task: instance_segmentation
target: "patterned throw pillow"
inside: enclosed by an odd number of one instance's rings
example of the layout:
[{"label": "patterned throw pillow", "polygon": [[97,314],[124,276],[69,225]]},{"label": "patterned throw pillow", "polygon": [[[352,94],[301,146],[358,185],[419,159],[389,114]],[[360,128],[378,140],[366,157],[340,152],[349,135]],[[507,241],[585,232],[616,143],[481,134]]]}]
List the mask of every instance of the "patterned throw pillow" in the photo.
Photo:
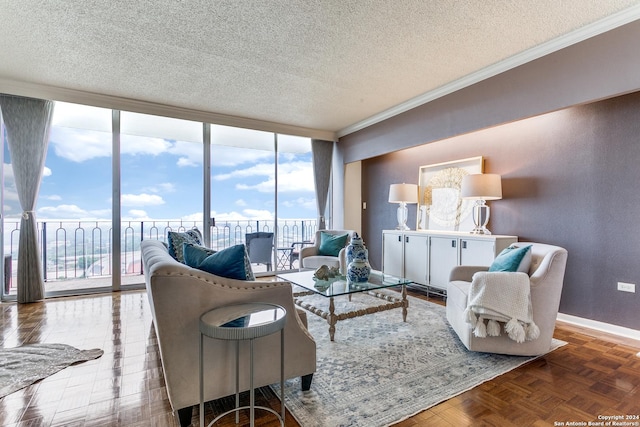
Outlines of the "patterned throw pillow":
[{"label": "patterned throw pillow", "polygon": [[189,243],[197,245],[202,245],[202,237],[199,231],[194,229],[183,232],[177,232],[169,231],[167,236],[168,248],[169,253],[173,258],[182,263],[184,263],[183,248],[184,243]]},{"label": "patterned throw pillow", "polygon": [[252,268],[251,263],[246,246],[242,245],[245,246],[244,251],[244,260],[246,275],[246,280],[249,281],[255,281],[255,277]]},{"label": "patterned throw pillow", "polygon": [[246,250],[244,244],[235,245],[204,257],[201,249],[193,244],[184,244],[184,251],[186,264],[192,267],[223,277],[240,280],[250,280],[253,275],[250,266],[248,271],[246,267]]},{"label": "patterned throw pillow", "polygon": [[320,245],[318,251],[319,255],[329,256],[333,256],[335,257],[339,256],[340,250],[345,247],[348,236],[348,234],[335,235],[325,232],[321,232],[320,236],[321,238]]},{"label": "patterned throw pillow", "polygon": [[520,247],[516,245],[511,245],[503,250],[495,259],[488,270],[491,272],[521,272],[528,273],[531,261],[531,245]]}]

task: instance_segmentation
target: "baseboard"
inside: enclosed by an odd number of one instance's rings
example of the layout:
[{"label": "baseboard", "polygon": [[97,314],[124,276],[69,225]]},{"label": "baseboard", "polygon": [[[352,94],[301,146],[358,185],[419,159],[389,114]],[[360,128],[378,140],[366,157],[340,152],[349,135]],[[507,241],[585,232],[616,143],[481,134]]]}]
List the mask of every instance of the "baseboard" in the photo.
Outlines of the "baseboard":
[{"label": "baseboard", "polygon": [[619,326],[593,320],[565,314],[561,313],[558,313],[557,320],[578,326],[596,330],[618,336],[632,339],[640,341],[640,331],[629,328]]}]

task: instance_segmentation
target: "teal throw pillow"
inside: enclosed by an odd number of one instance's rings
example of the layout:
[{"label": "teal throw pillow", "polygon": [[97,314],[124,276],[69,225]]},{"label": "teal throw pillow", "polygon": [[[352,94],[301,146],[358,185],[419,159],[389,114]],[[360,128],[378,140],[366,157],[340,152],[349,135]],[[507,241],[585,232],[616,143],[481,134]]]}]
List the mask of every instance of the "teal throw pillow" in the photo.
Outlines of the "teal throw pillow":
[{"label": "teal throw pillow", "polygon": [[348,236],[348,234],[335,235],[321,231],[321,239],[319,249],[319,255],[338,257],[341,249],[345,247]]},{"label": "teal throw pillow", "polygon": [[189,266],[198,265],[202,263],[207,257],[217,252],[217,251],[203,246],[197,245],[190,243],[183,243],[183,251],[184,263]]},{"label": "teal throw pillow", "polygon": [[494,260],[489,269],[490,272],[523,272],[528,273],[531,260],[531,245],[520,247],[516,245],[511,245],[503,250]]},{"label": "teal throw pillow", "polygon": [[183,232],[177,232],[169,231],[167,235],[168,251],[171,256],[179,262],[184,263],[183,248],[184,243],[189,243],[198,245],[202,245],[202,240],[200,232],[194,229]]},{"label": "teal throw pillow", "polygon": [[185,255],[185,260],[188,266],[195,268],[223,277],[240,280],[247,280],[248,275],[245,262],[246,252],[245,245],[241,244],[229,247],[207,256],[202,260],[202,251],[193,245],[184,245]]}]

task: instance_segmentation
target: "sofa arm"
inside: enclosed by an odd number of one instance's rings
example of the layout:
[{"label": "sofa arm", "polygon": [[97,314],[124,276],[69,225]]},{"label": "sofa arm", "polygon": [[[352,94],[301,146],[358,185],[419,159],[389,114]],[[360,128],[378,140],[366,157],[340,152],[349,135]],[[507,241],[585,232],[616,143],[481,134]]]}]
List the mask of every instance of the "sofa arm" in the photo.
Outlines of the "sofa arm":
[{"label": "sofa arm", "polygon": [[458,281],[462,281],[471,282],[474,274],[480,271],[488,271],[489,267],[487,266],[456,266],[451,270],[449,278],[449,282]]}]

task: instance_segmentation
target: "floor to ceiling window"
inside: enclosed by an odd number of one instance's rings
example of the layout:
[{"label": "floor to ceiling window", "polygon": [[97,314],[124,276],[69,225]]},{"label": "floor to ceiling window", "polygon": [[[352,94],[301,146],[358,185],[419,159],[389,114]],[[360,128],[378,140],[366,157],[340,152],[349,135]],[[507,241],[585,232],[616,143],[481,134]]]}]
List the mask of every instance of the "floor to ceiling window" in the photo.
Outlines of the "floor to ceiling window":
[{"label": "floor to ceiling window", "polygon": [[[211,216],[216,220],[211,232],[211,247],[218,249],[245,242],[247,234],[258,232],[274,233],[274,240],[276,235],[275,224],[275,148],[274,133],[217,125],[211,125]],[[253,268],[258,272],[268,270],[266,263],[254,264]]]},{"label": "floor to ceiling window", "polygon": [[[111,198],[111,161],[112,157],[111,110],[81,105],[57,102],[54,109],[44,172],[36,206],[36,214],[46,293],[76,291],[80,289],[110,286],[109,280],[91,281],[86,279],[95,275],[96,270],[108,264],[110,256]],[[4,143],[4,225],[5,255],[12,257],[9,267],[13,276],[8,290],[10,295],[16,292],[15,279],[21,209],[17,198],[8,145]]]},{"label": "floor to ceiling window", "polygon": [[[164,117],[60,102],[56,102],[44,172],[36,205],[40,248],[47,295],[75,293],[143,284],[140,242],[145,239],[166,240],[167,232],[197,228],[209,235],[209,245],[218,250],[246,241],[246,234],[258,232],[274,233],[270,261],[252,264],[256,273],[297,268],[297,253],[302,245],[312,239],[317,227],[311,144],[307,138]],[[3,145],[3,182],[2,191],[5,285],[2,295],[15,296],[17,289],[15,281],[21,209],[18,200],[12,173],[11,158],[2,127],[0,129]],[[113,194],[120,194],[119,209],[114,210]],[[119,224],[120,234],[114,235],[114,224]],[[115,271],[112,265],[119,262]]]},{"label": "floor to ceiling window", "polygon": [[313,169],[313,163],[310,138],[278,134],[278,143],[277,191],[278,197],[278,225],[280,232],[278,244],[278,253],[279,269],[294,269],[298,267],[300,249],[313,239],[316,228],[316,204]]},{"label": "floor to ceiling window", "polygon": [[122,112],[120,117],[121,129],[120,153],[121,185],[121,269],[124,285],[127,275],[142,281],[140,276],[142,265],[139,248],[142,239],[154,239],[166,241],[167,231],[182,231],[194,228],[203,229],[203,123],[157,116],[127,112]]}]

